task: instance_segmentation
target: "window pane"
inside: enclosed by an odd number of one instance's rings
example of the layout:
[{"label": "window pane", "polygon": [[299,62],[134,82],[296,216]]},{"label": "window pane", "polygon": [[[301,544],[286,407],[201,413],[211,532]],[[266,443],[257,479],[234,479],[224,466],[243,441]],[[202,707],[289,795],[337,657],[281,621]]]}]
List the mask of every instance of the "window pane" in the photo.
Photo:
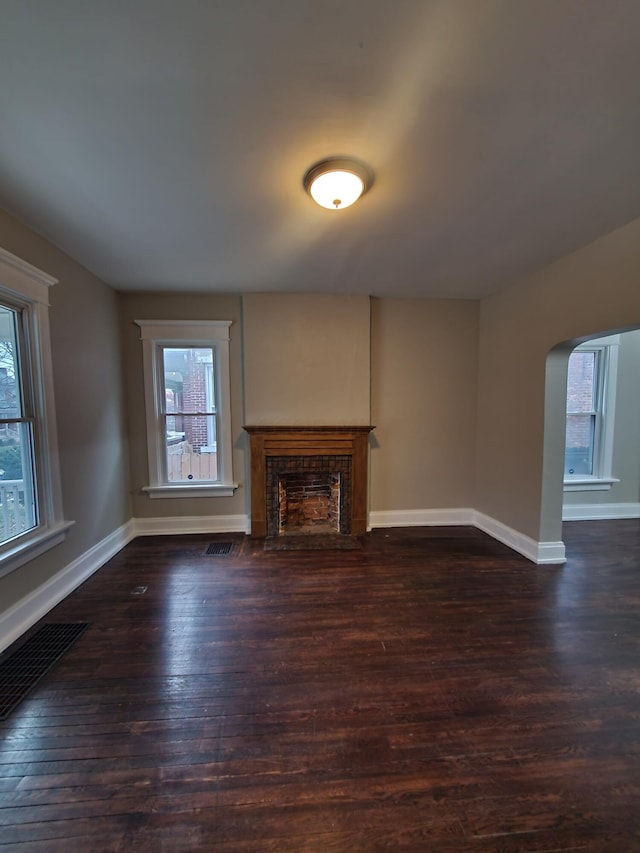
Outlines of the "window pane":
[{"label": "window pane", "polygon": [[570,355],[568,369],[567,402],[567,413],[583,413],[595,411],[596,406],[596,360],[597,354],[593,352],[574,352]]},{"label": "window pane", "polygon": [[12,419],[23,417],[18,339],[18,311],[0,305],[0,544],[35,527],[37,523],[34,482],[32,425],[28,423],[15,423]]},{"label": "window pane", "polygon": [[169,415],[166,419],[167,463],[167,478],[168,482],[213,481],[218,480],[217,459],[216,424],[215,415],[207,416],[180,415],[176,416]]},{"label": "window pane", "polygon": [[31,425],[27,423],[13,423],[0,425],[0,543],[1,543],[37,526],[37,516],[34,490],[33,447]]},{"label": "window pane", "polygon": [[215,413],[215,397],[213,363],[213,349],[209,347],[163,347],[165,412],[169,414],[182,412],[191,413]]},{"label": "window pane", "polygon": [[22,403],[19,388],[18,350],[16,340],[16,311],[0,305],[0,418],[16,418],[22,416]]},{"label": "window pane", "polygon": [[565,470],[565,475],[593,475],[595,419],[595,415],[576,415],[568,414],[566,421]]}]

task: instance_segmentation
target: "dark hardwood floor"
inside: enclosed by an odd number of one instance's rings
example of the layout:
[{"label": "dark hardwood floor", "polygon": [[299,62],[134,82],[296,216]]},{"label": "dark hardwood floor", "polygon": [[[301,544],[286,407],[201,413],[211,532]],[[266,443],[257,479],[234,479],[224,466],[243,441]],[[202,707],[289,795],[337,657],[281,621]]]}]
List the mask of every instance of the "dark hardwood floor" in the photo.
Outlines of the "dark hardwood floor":
[{"label": "dark hardwood floor", "polygon": [[479,532],[464,528],[378,530],[366,537],[363,550],[268,552],[237,536],[234,556],[205,556],[211,536],[147,537],[132,542],[43,621],[89,621],[87,632],[0,727],[0,851],[211,851],[354,853],[358,851],[612,851],[640,851],[640,521],[565,524],[569,558],[565,567],[536,567]]}]

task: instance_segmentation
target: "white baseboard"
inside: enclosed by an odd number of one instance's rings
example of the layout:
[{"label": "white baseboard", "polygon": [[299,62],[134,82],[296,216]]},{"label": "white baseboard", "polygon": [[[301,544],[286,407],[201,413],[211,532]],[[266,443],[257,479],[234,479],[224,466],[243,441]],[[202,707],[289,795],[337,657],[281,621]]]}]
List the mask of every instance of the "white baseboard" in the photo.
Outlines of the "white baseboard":
[{"label": "white baseboard", "polygon": [[250,533],[250,521],[248,516],[244,514],[217,516],[174,517],[133,518],[133,523],[136,536],[149,535],[175,535],[195,533],[224,533],[237,532]]},{"label": "white baseboard", "polygon": [[0,615],[0,651],[6,648],[74,590],[135,537],[133,521],[129,521],[110,534],[40,586]]},{"label": "white baseboard", "polygon": [[393,527],[426,526],[473,525],[473,509],[453,508],[451,509],[409,510],[389,511],[373,511],[369,513],[369,529]]},{"label": "white baseboard", "polygon": [[577,521],[634,518],[640,518],[640,503],[626,502],[628,503],[590,504],[583,504],[565,505],[563,508],[563,521]]},{"label": "white baseboard", "polygon": [[452,509],[383,511],[371,512],[369,516],[369,528],[443,525],[474,526],[521,554],[538,565],[565,563],[565,547],[563,542],[539,542],[515,530],[484,514],[468,508]]},{"label": "white baseboard", "polygon": [[521,533],[482,513],[474,511],[474,526],[526,557],[537,565],[552,564],[560,564],[566,561],[565,547],[563,541],[553,542],[541,542]]},{"label": "white baseboard", "polygon": [[558,565],[566,562],[566,550],[564,542],[560,540],[555,542],[551,541],[547,542],[538,542],[537,558],[534,562],[538,565]]}]

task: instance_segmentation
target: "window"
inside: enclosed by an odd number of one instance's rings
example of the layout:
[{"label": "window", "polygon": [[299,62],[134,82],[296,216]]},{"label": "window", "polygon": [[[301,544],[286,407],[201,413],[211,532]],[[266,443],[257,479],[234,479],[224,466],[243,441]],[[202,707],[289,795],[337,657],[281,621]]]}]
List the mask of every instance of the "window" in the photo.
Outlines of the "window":
[{"label": "window", "polygon": [[232,462],[229,363],[229,321],[140,321],[143,349],[149,468],[149,485],[145,487],[150,497],[230,496],[237,487],[233,482],[231,466]]},{"label": "window", "polygon": [[34,460],[34,418],[29,365],[23,354],[25,350],[25,314],[23,308],[9,306],[5,301],[0,300],[0,483],[1,501],[0,524],[0,543],[5,543],[16,535],[33,529],[37,525],[38,517],[36,498]]},{"label": "window", "polygon": [[615,396],[619,335],[582,344],[572,352],[569,359],[567,381],[566,429],[565,454],[565,489],[609,488],[617,480],[612,475],[612,463]]},{"label": "window", "polygon": [[48,319],[48,289],[56,281],[8,252],[0,250],[0,576],[6,574],[62,541],[71,522],[63,522],[56,435]]}]

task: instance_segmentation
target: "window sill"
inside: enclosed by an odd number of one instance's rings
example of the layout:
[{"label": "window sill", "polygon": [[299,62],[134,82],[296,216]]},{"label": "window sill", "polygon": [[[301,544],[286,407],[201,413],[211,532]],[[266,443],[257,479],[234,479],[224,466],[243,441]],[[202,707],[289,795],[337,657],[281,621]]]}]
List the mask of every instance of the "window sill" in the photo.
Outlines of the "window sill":
[{"label": "window sill", "polygon": [[41,531],[36,531],[28,538],[16,543],[5,551],[0,557],[0,577],[5,576],[26,563],[34,559],[60,543],[65,539],[67,531],[76,522],[70,521],[63,521],[56,525]]},{"label": "window sill", "polygon": [[143,487],[142,491],[147,493],[150,499],[163,498],[184,498],[217,497],[232,497],[239,484],[217,484],[207,483],[205,484],[196,484],[188,485],[184,484],[149,486]]},{"label": "window sill", "polygon": [[586,478],[582,479],[564,480],[564,492],[581,491],[609,490],[611,486],[621,481],[616,478]]}]

